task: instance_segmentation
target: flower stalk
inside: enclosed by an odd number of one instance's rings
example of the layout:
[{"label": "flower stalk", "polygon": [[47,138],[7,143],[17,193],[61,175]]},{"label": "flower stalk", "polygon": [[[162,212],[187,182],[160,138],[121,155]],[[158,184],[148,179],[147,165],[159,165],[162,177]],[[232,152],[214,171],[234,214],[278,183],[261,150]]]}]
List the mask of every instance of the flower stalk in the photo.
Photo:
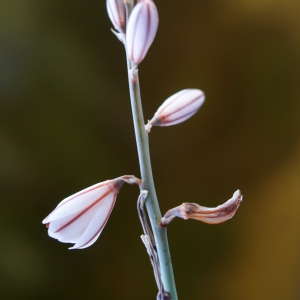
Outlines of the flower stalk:
[{"label": "flower stalk", "polygon": [[[128,78],[131,104],[134,127],[136,141],[139,161],[142,182],[141,189],[149,191],[146,202],[146,206],[153,234],[157,249],[157,252],[161,270],[161,276],[164,287],[164,289],[172,295],[172,300],[178,300],[173,271],[167,236],[167,232],[166,228],[163,228],[158,225],[162,217],[157,198],[153,177],[150,156],[149,143],[148,136],[145,130],[145,124],[143,114],[141,99],[139,80],[136,64],[130,60],[127,49],[125,44],[127,58]],[[131,3],[127,4],[127,12],[129,12],[131,8]],[[134,67],[136,71],[132,72]]]},{"label": "flower stalk", "polygon": [[128,69],[129,87],[135,134],[142,182],[141,188],[148,191],[148,194],[146,202],[146,206],[155,241],[156,243],[161,270],[162,279],[165,290],[171,293],[173,300],[177,300],[177,295],[174,278],[171,260],[168,243],[166,228],[162,228],[158,225],[162,217],[158,203],[153,177],[150,156],[148,136],[146,133],[141,101],[138,73],[134,74],[134,80],[131,79],[132,72],[130,71],[133,66],[130,62],[128,57],[128,63],[129,67]]}]

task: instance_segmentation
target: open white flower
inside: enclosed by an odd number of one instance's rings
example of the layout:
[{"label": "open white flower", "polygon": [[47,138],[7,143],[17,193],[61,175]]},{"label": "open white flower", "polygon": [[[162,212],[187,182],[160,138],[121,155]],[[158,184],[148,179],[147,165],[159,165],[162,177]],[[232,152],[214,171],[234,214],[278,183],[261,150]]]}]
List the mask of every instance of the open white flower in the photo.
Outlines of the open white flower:
[{"label": "open white flower", "polygon": [[75,245],[68,249],[82,249],[91,245],[96,241],[103,229],[111,213],[115,203],[117,194],[124,182],[131,184],[140,184],[140,180],[131,175],[126,175],[112,180],[108,180],[94,185],[79,192],[61,201],[55,209],[41,222],[47,225],[49,236],[58,240],[64,243],[74,243]]},{"label": "open white flower", "polygon": [[205,99],[205,96],[202,90],[196,89],[184,89],[171,96],[166,100],[163,103],[158,109],[154,116],[148,123],[145,127],[147,133],[149,133],[153,125],[154,126],[169,126],[177,124],[182,122],[186,120],[195,114],[202,105]]}]

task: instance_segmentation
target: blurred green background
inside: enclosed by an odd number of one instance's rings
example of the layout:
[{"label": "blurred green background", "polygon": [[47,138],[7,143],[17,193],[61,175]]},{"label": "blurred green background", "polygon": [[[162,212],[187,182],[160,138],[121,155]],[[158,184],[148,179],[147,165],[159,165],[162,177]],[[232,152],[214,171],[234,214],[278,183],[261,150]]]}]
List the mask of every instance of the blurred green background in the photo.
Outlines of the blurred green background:
[{"label": "blurred green background", "polygon": [[[184,300],[213,299],[232,300],[247,299],[300,299],[300,117],[300,2],[296,0],[232,0],[166,1],[158,0],[157,4],[160,20],[157,36],[146,58],[139,67],[145,119],[150,119],[158,107],[167,97],[184,88],[199,88],[205,91],[206,101],[198,113],[185,123],[167,128],[153,128],[150,137],[151,155],[156,186],[162,213],[183,202],[196,202],[206,206],[216,206],[230,198],[236,189],[242,189],[244,201],[233,219],[221,225],[211,226],[195,221],[174,220],[167,229],[179,298]],[[84,250],[68,250],[68,246],[48,237],[46,227],[40,223],[62,199],[90,185],[126,174],[139,176],[139,172],[128,91],[125,57],[123,47],[110,31],[111,25],[106,13],[105,1],[35,0],[0,0],[0,181],[1,187],[0,220],[1,245],[0,252],[0,299],[154,299],[157,291],[148,257],[139,236],[142,232],[136,212],[137,187],[123,186],[111,217],[99,239],[93,246]]]}]

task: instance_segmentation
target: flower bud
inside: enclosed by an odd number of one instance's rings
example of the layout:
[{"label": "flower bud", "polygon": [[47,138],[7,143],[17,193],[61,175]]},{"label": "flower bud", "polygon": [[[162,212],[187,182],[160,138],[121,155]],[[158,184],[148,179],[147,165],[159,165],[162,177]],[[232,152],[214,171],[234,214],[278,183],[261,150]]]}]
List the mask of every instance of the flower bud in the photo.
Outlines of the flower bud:
[{"label": "flower bud", "polygon": [[173,218],[178,217],[185,219],[185,220],[190,218],[194,219],[210,224],[218,224],[224,222],[233,217],[239,206],[243,198],[239,189],[233,195],[233,197],[223,204],[218,206],[214,208],[209,208],[199,205],[195,203],[185,203],[168,211],[161,220],[160,226],[164,227],[171,222]]},{"label": "flower bud", "polygon": [[130,60],[136,64],[139,64],[143,60],[147,53],[153,41],[157,31],[158,23],[158,14],[156,6],[152,0],[142,0],[137,3],[133,9],[129,19],[126,31],[126,41],[128,56]]},{"label": "flower bud", "polygon": [[120,32],[123,32],[125,27],[126,19],[126,14],[125,5],[123,0],[107,0],[106,2],[107,10],[109,17],[116,30]]},{"label": "flower bud", "polygon": [[202,105],[205,99],[205,95],[201,90],[195,89],[186,89],[178,92],[170,97],[160,106],[152,119],[151,119],[146,126],[147,133],[149,133],[152,126],[168,126],[177,124],[182,122],[194,115]]},{"label": "flower bud", "polygon": [[108,180],[94,185],[68,197],[59,203],[57,207],[41,222],[47,225],[49,236],[58,240],[64,243],[74,243],[75,245],[68,249],[82,249],[91,245],[96,241],[103,229],[110,215],[115,203],[117,194],[124,182],[131,184],[139,184],[142,182],[135,177],[130,175],[126,175],[112,180]]}]

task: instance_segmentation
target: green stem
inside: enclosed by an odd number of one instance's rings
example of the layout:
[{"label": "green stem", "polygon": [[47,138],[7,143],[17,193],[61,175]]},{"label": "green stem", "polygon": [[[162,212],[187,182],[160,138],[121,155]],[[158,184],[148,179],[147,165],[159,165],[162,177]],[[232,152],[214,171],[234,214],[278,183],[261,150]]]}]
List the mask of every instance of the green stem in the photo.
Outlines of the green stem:
[{"label": "green stem", "polygon": [[159,227],[158,224],[162,216],[160,210],[156,194],[152,172],[149,147],[148,136],[146,133],[141,101],[139,82],[138,76],[136,73],[134,82],[132,82],[129,75],[129,85],[131,102],[134,126],[141,174],[141,176],[143,183],[141,188],[148,191],[148,194],[146,202],[146,206],[155,241],[156,243],[160,266],[161,270],[162,280],[165,290],[171,293],[172,297],[172,300],[178,300],[177,295],[173,272],[167,237],[167,229]]},{"label": "green stem", "polygon": [[[178,300],[174,277],[167,235],[167,229],[159,227],[158,224],[161,219],[161,213],[159,207],[154,184],[151,165],[148,135],[145,130],[145,125],[141,99],[139,80],[138,74],[133,75],[131,71],[133,67],[127,54],[126,44],[125,47],[127,60],[128,78],[133,121],[137,147],[142,181],[143,181],[141,189],[149,191],[146,202],[146,206],[153,234],[155,240],[161,273],[161,277],[165,290],[169,292],[172,296],[172,300]],[[127,1],[124,1],[126,8],[127,22],[134,5],[134,0]]]},{"label": "green stem", "polygon": [[[131,75],[131,71],[133,67],[126,52],[127,58],[127,63],[129,83],[129,87],[131,102],[135,134],[137,146],[139,162],[141,174],[141,178],[143,182],[141,188],[148,191],[148,195],[146,201],[146,206],[151,226],[157,249],[163,285],[165,290],[172,294],[172,300],[178,300],[173,271],[167,237],[167,229],[159,227],[158,224],[162,217],[159,206],[155,189],[150,158],[148,135],[145,130],[145,125],[142,108],[139,81],[138,74],[134,74],[134,81]],[[132,3],[127,4],[127,17],[129,16],[133,6]]]}]

